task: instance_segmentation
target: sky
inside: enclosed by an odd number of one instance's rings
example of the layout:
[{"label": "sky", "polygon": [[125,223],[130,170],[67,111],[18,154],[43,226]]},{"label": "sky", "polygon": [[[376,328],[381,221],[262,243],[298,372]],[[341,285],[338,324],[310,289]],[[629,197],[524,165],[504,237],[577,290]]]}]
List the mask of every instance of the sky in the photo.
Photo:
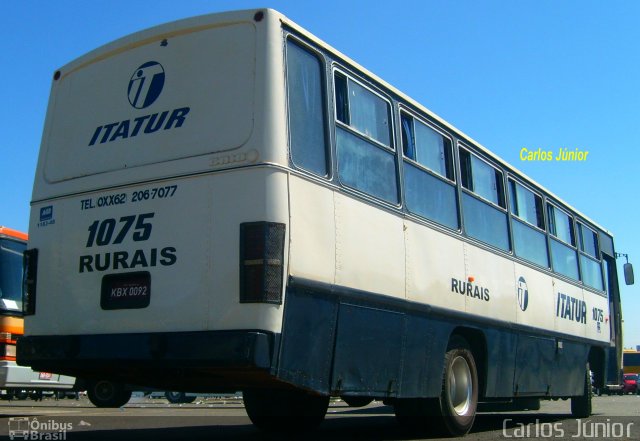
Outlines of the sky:
[{"label": "sky", "polygon": [[[32,185],[53,72],[84,53],[128,34],[177,19],[221,11],[270,7],[278,10],[449,122],[613,233],[617,251],[628,254],[640,277],[640,247],[638,195],[640,184],[640,1],[464,0],[439,1],[429,0],[363,1],[247,0],[137,0],[49,1],[25,0],[0,3],[2,53],[0,57],[0,134],[1,174],[0,225],[27,230]],[[640,282],[633,286],[622,285],[625,347],[640,345]],[[523,148],[556,152],[562,148],[589,152],[585,161],[524,161],[520,155]]]}]

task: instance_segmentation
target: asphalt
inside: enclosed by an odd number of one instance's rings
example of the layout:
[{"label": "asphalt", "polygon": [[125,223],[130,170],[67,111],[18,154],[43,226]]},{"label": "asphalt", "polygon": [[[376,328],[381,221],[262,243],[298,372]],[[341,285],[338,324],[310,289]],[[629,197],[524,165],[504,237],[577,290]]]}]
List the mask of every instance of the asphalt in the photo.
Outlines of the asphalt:
[{"label": "asphalt", "polygon": [[[302,433],[281,432],[265,433],[254,428],[246,415],[241,399],[232,397],[220,398],[200,397],[192,404],[170,404],[162,398],[134,398],[124,407],[117,409],[97,409],[85,398],[56,400],[46,396],[42,401],[24,400],[0,401],[0,437],[9,438],[11,429],[16,440],[23,433],[18,431],[28,426],[29,439],[102,440],[126,441],[131,440],[279,440],[283,439],[308,440],[431,440],[447,439],[422,431],[413,431],[402,428],[395,419],[392,408],[377,402],[363,408],[351,408],[341,401],[332,402],[324,422],[314,431]],[[485,441],[499,439],[556,439],[579,440],[606,439],[640,439],[640,395],[593,397],[594,417],[577,421],[570,414],[569,401],[543,402],[540,410],[503,413],[480,413],[470,434],[465,437],[465,441]],[[287,428],[287,421],[282,421],[283,430]]]}]

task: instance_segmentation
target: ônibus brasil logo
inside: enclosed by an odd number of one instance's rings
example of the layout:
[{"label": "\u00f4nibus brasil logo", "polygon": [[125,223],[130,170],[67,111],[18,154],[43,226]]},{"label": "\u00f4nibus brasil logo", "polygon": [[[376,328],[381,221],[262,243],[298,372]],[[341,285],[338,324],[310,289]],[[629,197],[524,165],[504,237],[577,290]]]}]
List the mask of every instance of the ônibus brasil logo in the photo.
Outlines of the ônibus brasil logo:
[{"label": "\u00f4nibus brasil logo", "polygon": [[148,107],[158,98],[162,91],[165,80],[165,73],[162,65],[154,61],[150,61],[143,64],[136,69],[131,77],[128,86],[128,99],[130,103],[134,108],[141,109]]}]

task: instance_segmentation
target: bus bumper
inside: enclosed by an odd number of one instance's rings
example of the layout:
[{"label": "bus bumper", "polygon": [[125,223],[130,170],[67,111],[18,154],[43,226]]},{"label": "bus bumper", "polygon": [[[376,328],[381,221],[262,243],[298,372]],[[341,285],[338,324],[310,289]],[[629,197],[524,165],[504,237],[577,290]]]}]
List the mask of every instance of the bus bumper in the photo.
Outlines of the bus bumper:
[{"label": "bus bumper", "polygon": [[209,391],[238,390],[269,379],[276,336],[266,331],[243,330],[239,331],[212,331],[192,332],[49,336],[26,336],[19,339],[17,346],[17,360],[20,365],[29,366],[36,370],[61,373],[84,379],[102,379],[140,386],[167,388],[174,390],[204,392]]},{"label": "bus bumper", "polygon": [[0,361],[0,389],[4,390],[8,389],[47,390],[51,390],[72,389],[75,383],[75,378],[47,373],[33,371],[30,367],[22,366],[18,366],[14,361]]}]

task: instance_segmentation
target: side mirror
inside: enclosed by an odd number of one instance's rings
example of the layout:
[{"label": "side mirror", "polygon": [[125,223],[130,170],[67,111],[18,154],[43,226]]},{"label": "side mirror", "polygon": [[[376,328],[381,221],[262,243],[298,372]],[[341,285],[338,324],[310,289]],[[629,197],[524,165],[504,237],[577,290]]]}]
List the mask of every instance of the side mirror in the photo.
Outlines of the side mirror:
[{"label": "side mirror", "polygon": [[634,276],[633,267],[631,263],[625,263],[623,269],[624,267],[624,276],[626,285],[633,285],[634,283]]}]

